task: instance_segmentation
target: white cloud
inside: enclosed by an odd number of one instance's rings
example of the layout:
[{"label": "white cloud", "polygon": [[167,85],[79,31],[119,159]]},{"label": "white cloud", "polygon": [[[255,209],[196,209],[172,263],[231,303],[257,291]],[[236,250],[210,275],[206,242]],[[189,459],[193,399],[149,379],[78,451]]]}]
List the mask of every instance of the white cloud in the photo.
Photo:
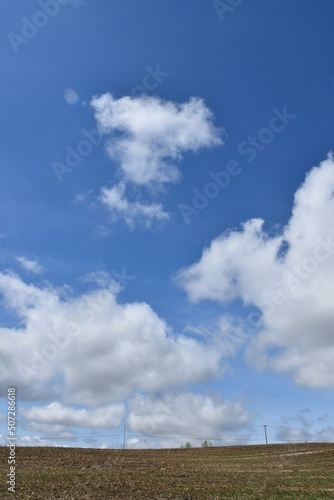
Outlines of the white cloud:
[{"label": "white cloud", "polygon": [[39,274],[43,271],[43,267],[35,261],[31,260],[28,259],[23,256],[20,256],[16,258],[16,259],[24,270],[31,272],[35,274]]},{"label": "white cloud", "polygon": [[[155,433],[177,432],[179,439],[159,441],[162,446],[178,446],[185,432],[206,437],[217,436],[232,445],[240,436],[247,442],[248,434],[242,433],[242,428],[248,421],[249,415],[240,404],[188,393],[166,395],[166,391],[186,388],[189,383],[203,383],[222,374],[224,355],[231,355],[224,342],[214,338],[213,331],[198,339],[174,334],[166,323],[145,303],[119,303],[116,296],[120,288],[107,273],[93,273],[84,279],[94,285],[94,290],[78,297],[74,297],[50,286],[43,288],[27,284],[17,275],[0,273],[0,293],[3,297],[5,306],[15,312],[20,322],[20,328],[0,328],[0,382],[1,394],[6,395],[8,385],[17,385],[21,401],[36,401],[33,407],[21,409],[22,427],[35,434],[51,436],[66,442],[76,439],[74,428],[107,428],[119,426],[125,417],[125,400],[129,398],[130,415],[127,424],[129,430],[144,432],[153,421]],[[28,437],[22,445],[52,445],[50,441]],[[133,447],[152,447],[152,439],[140,438],[137,443],[128,443]],[[54,397],[54,403],[44,405],[39,402]],[[220,333],[228,327],[222,322]]]},{"label": "white cloud", "polygon": [[84,283],[88,283],[103,289],[109,290],[116,294],[121,290],[121,283],[117,280],[116,280],[114,275],[105,271],[99,271],[93,272],[88,273],[79,279]]},{"label": "white cloud", "polygon": [[59,402],[55,402],[43,407],[35,407],[21,410],[21,414],[27,419],[37,423],[74,427],[107,428],[114,428],[120,425],[124,416],[125,409],[123,404],[110,405],[92,410],[81,408],[66,407]]},{"label": "white cloud", "polygon": [[239,298],[248,306],[253,306],[260,312],[261,322],[252,314],[247,317],[248,326],[255,327],[258,332],[249,349],[249,359],[259,367],[290,373],[298,384],[313,387],[334,387],[333,361],[334,357],[334,310],[332,300],[334,293],[334,236],[333,227],[334,205],[334,158],[330,154],[327,159],[311,170],[302,186],[297,190],[291,218],[280,234],[271,237],[263,229],[263,221],[256,218],[243,224],[242,230],[226,232],[214,240],[204,251],[199,261],[188,268],[180,271],[176,278],[193,302],[208,299],[223,303]]},{"label": "white cloud", "polygon": [[165,212],[162,205],[157,203],[145,204],[138,201],[132,202],[130,201],[124,196],[125,192],[125,185],[123,183],[115,185],[111,188],[102,188],[100,199],[111,212],[117,217],[122,217],[130,228],[132,228],[137,224],[142,224],[145,228],[149,228],[154,221],[161,221],[168,220],[170,216],[167,212]]},{"label": "white cloud", "polygon": [[182,159],[183,154],[187,152],[196,152],[201,148],[221,145],[220,132],[213,124],[213,115],[201,98],[192,98],[187,102],[180,104],[154,97],[143,96],[139,97],[131,97],[127,96],[117,99],[111,94],[106,94],[94,97],[91,102],[100,131],[111,136],[107,144],[107,150],[110,156],[118,161],[125,180],[140,185],[155,183],[162,184],[168,182],[174,182],[179,176],[179,172],[175,164]]},{"label": "white cloud", "polygon": [[[176,182],[180,177],[178,166],[187,152],[197,153],[200,149],[222,145],[221,131],[213,125],[213,114],[207,107],[202,99],[193,97],[188,101],[181,104],[147,96],[133,97],[127,96],[117,99],[111,94],[107,93],[93,98],[91,103],[100,132],[106,136],[106,151],[117,164],[117,174],[119,182],[111,188],[103,187],[101,191],[100,200],[112,213],[115,217],[123,218],[132,229],[137,223],[148,229],[153,223],[169,219],[169,215],[160,203],[138,199],[139,190],[146,188],[144,196],[161,194],[164,185]],[[135,196],[124,193],[129,186],[133,187]]]},{"label": "white cloud", "polygon": [[[130,412],[127,424],[131,430],[152,436],[165,436],[169,439],[168,446],[179,445],[182,439],[191,442],[195,445],[200,446],[201,440],[210,439],[218,445],[225,444],[234,444],[239,441],[241,437],[246,441],[245,427],[250,421],[250,415],[241,404],[224,400],[220,397],[212,397],[190,393],[182,393],[178,394],[166,394],[160,398],[156,398],[138,395],[129,402]],[[163,439],[161,444],[166,446]]]},{"label": "white cloud", "polygon": [[276,260],[276,253],[283,237],[268,239],[266,235],[262,230],[263,221],[259,219],[254,219],[243,224],[243,231],[228,231],[212,241],[210,247],[205,249],[199,262],[179,272],[176,279],[184,288],[187,292],[191,301],[196,302],[205,299],[215,300],[223,303],[235,299],[240,295],[246,301],[252,300],[253,296],[259,294],[264,287],[270,285],[272,278],[268,273],[268,266],[279,277],[279,264]]},{"label": "white cloud", "polygon": [[215,339],[216,344],[225,359],[231,359],[243,348],[247,345],[248,337],[248,333],[244,326],[243,322],[226,314],[214,319],[210,322],[205,322],[195,326],[190,324],[185,327],[183,331],[200,338],[207,339]]},{"label": "white cloud", "polygon": [[14,275],[0,274],[0,293],[4,296],[6,305],[16,313],[20,321],[20,328],[0,328],[0,386],[3,395],[9,385],[18,385],[22,400],[45,399],[51,398],[58,399],[61,392],[65,404],[78,404],[99,407],[119,402],[139,391],[149,394],[175,387],[181,387],[191,382],[204,382],[221,373],[221,353],[213,341],[201,342],[182,335],[175,335],[164,321],[145,303],[118,303],[115,290],[108,288],[98,288],[79,297],[61,297],[61,292],[50,287],[45,289],[24,283],[20,278]]}]

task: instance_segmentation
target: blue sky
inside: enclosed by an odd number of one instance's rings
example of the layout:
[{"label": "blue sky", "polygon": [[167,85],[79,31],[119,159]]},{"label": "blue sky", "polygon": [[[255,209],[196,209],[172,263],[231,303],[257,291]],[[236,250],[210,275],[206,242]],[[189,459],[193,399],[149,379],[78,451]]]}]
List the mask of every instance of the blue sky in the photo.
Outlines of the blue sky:
[{"label": "blue sky", "polygon": [[[2,73],[1,112],[0,257],[0,329],[2,437],[6,436],[5,418],[7,386],[17,386],[20,443],[112,447],[121,444],[123,424],[128,430],[128,447],[175,446],[204,436],[217,444],[262,443],[264,423],[272,441],[334,440],[334,424],[330,404],[333,387],[333,215],[334,165],[333,156],[334,88],[332,2],[276,1],[133,1],[6,1],[0,18]],[[88,442],[79,437],[92,435]]]}]

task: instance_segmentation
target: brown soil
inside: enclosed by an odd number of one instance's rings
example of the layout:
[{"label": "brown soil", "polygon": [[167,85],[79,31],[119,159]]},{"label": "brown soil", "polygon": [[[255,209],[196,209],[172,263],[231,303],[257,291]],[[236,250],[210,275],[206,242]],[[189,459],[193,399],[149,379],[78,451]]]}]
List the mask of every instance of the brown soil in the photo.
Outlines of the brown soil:
[{"label": "brown soil", "polygon": [[107,450],[64,448],[36,448],[24,447],[16,449],[16,493],[7,492],[6,475],[10,470],[7,463],[8,451],[5,447],[0,448],[1,468],[0,498],[8,498],[42,500],[53,499],[131,499],[159,500],[236,499],[297,499],[304,500],[334,499],[334,444],[309,444],[270,445],[160,450]]}]

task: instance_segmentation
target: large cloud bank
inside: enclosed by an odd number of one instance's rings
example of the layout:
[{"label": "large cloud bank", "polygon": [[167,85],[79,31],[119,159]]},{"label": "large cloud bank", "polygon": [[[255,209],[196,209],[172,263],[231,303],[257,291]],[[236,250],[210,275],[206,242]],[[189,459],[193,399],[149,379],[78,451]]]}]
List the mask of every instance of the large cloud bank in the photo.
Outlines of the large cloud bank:
[{"label": "large cloud bank", "polygon": [[290,374],[297,383],[308,387],[321,388],[334,387],[334,303],[334,160],[331,154],[319,166],[312,169],[296,193],[290,220],[280,233],[273,236],[266,233],[263,228],[264,220],[254,218],[244,223],[241,230],[227,231],[212,241],[209,247],[204,249],[199,261],[178,273],[177,280],[187,293],[191,301],[196,302],[207,299],[221,303],[241,299],[245,306],[257,308],[255,313],[247,313],[246,324],[256,333],[248,350],[248,357],[256,366]]}]

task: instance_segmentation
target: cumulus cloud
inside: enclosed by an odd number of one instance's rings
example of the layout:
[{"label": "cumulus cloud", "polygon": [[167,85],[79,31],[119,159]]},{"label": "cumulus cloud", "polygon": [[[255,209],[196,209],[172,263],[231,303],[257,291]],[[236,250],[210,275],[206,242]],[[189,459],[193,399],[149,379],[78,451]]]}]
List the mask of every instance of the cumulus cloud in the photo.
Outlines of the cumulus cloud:
[{"label": "cumulus cloud", "polygon": [[196,302],[207,299],[221,303],[241,299],[246,307],[255,307],[257,313],[247,313],[247,323],[256,333],[248,352],[249,359],[260,368],[269,368],[278,372],[289,372],[298,384],[313,387],[334,387],[333,361],[334,357],[334,311],[332,299],[334,295],[334,234],[333,227],[334,205],[334,160],[331,154],[319,166],[312,169],[296,193],[291,218],[279,234],[271,235],[264,231],[262,219],[253,219],[244,223],[241,230],[227,231],[212,241],[211,245],[204,250],[199,261],[178,273],[176,280],[186,291],[191,301]]},{"label": "cumulus cloud", "polygon": [[123,404],[110,405],[92,410],[88,410],[84,408],[79,408],[67,407],[59,402],[53,402],[46,406],[39,407],[35,406],[21,411],[21,414],[27,419],[35,423],[39,423],[51,425],[75,427],[106,428],[111,428],[118,427],[121,423],[125,412],[125,408]]},{"label": "cumulus cloud", "polygon": [[124,218],[127,225],[131,228],[138,224],[142,224],[145,228],[149,228],[153,222],[168,220],[170,216],[163,208],[161,204],[155,203],[145,204],[138,201],[130,202],[125,195],[125,186],[123,182],[110,188],[102,188],[100,199],[105,206],[118,218]]},{"label": "cumulus cloud", "polygon": [[[76,439],[76,429],[85,427],[93,429],[117,427],[124,421],[131,432],[177,435],[172,440],[159,438],[153,444],[151,438],[140,437],[127,444],[133,447],[178,446],[186,433],[209,438],[216,436],[231,445],[239,438],[247,441],[248,437],[242,430],[250,418],[243,406],[222,399],[185,392],[179,394],[170,391],[187,390],[190,384],[200,384],[222,375],[227,357],[234,353],[234,347],[227,347],[223,332],[232,330],[233,324],[221,319],[218,338],[214,329],[196,338],[176,333],[145,303],[119,303],[117,295],[122,287],[105,272],[88,275],[83,279],[94,289],[75,297],[70,290],[55,289],[50,285],[42,287],[27,283],[15,274],[0,273],[0,293],[5,307],[17,314],[18,327],[0,328],[0,392],[5,397],[8,385],[17,386],[21,402],[35,401],[33,406],[20,409],[22,428],[32,433],[47,436],[69,443]],[[21,445],[52,445],[51,441],[27,435]],[[125,406],[128,406],[129,413],[126,421]]]},{"label": "cumulus cloud", "polygon": [[196,152],[203,147],[211,147],[222,144],[219,131],[213,126],[213,114],[206,106],[203,100],[199,98],[192,98],[187,102],[180,104],[154,97],[143,96],[139,97],[131,97],[127,96],[117,99],[110,93],[92,98],[91,104],[95,112],[95,116],[101,132],[111,136],[107,144],[107,150],[110,156],[118,161],[122,172],[126,180],[139,185],[143,185],[154,182],[160,183],[173,182],[180,176],[175,163],[181,160],[184,153],[189,152]]},{"label": "cumulus cloud", "polygon": [[214,338],[217,346],[222,354],[223,357],[227,359],[232,359],[247,345],[248,337],[248,333],[243,322],[237,318],[227,314],[223,314],[217,318],[213,318],[212,321],[206,321],[197,325],[187,324],[183,331],[199,338],[207,339]]},{"label": "cumulus cloud", "polygon": [[100,199],[112,213],[124,217],[129,225],[133,226],[136,219],[145,220],[148,228],[154,221],[168,220],[168,215],[158,203],[142,203],[137,200],[133,201],[125,196],[125,185],[131,185],[138,190],[144,187],[149,188],[145,193],[160,193],[163,186],[177,181],[180,177],[179,164],[187,152],[195,153],[202,149],[222,145],[221,131],[214,126],[213,114],[202,99],[193,97],[187,102],[177,103],[150,96],[131,97],[127,96],[118,99],[109,93],[92,98],[91,103],[100,132],[106,136],[106,152],[117,164],[120,183],[112,188],[103,187]]},{"label": "cumulus cloud", "polygon": [[28,259],[23,256],[20,256],[16,258],[17,261],[21,266],[24,270],[35,274],[39,274],[43,271],[43,267],[35,261],[31,260]]},{"label": "cumulus cloud", "polygon": [[186,290],[191,301],[196,303],[204,299],[216,300],[222,303],[233,300],[240,296],[246,301],[250,301],[272,282],[272,277],[268,273],[268,266],[278,279],[280,263],[275,258],[283,237],[268,239],[267,235],[262,231],[263,219],[254,219],[242,224],[242,231],[228,231],[212,241],[210,247],[205,249],[199,261],[188,268],[180,271],[176,278],[181,285]]},{"label": "cumulus cloud", "polygon": [[150,394],[175,387],[181,387],[192,382],[204,382],[221,372],[221,353],[214,342],[195,340],[184,335],[176,335],[164,321],[145,303],[119,303],[114,288],[97,288],[78,297],[63,297],[60,291],[51,287],[42,288],[23,282],[20,277],[9,274],[0,274],[0,292],[4,297],[6,306],[15,312],[19,321],[19,327],[0,328],[0,387],[3,395],[9,385],[18,385],[22,400],[59,398],[59,393],[66,405],[75,404],[96,407],[118,403],[138,391]]},{"label": "cumulus cloud", "polygon": [[244,432],[244,427],[249,423],[251,416],[242,405],[224,400],[220,397],[215,398],[198,394],[186,393],[166,394],[159,398],[155,398],[148,396],[138,395],[129,402],[130,412],[128,419],[128,425],[131,430],[149,435],[170,438],[169,445],[180,445],[180,440],[189,441],[200,447],[201,439],[216,440],[216,444],[234,444],[242,437],[247,441],[247,436]]}]

